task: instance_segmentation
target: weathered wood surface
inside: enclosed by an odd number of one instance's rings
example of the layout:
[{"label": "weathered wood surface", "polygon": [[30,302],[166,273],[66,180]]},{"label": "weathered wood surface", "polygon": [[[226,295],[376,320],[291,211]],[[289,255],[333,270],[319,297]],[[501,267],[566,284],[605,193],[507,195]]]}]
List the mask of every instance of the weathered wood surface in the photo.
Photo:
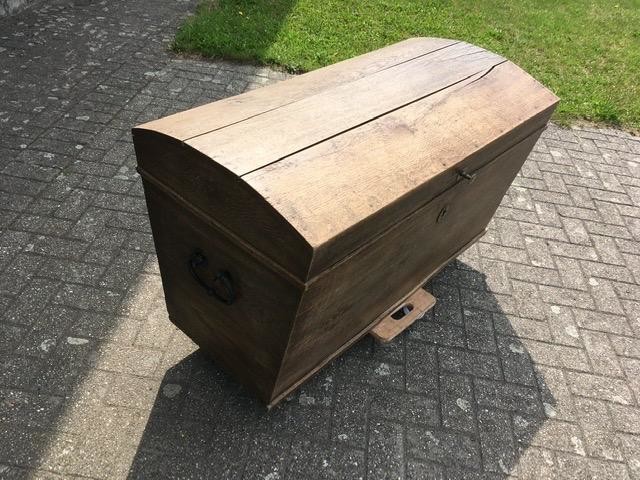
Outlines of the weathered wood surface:
[{"label": "weathered wood surface", "polygon": [[[133,131],[140,172],[143,178],[169,312],[173,321],[269,404],[276,402],[369,330],[422,283],[481,235],[559,100],[521,69],[497,55],[465,43],[438,39],[414,39],[278,84],[142,125]],[[216,302],[190,277],[186,260],[196,247],[208,253],[211,269],[227,269],[238,284],[239,298],[233,306]]]},{"label": "weathered wood surface", "polygon": [[242,178],[264,196],[305,238],[315,249],[309,272],[310,279],[368,240],[375,233],[385,229],[459,180],[459,170],[472,172],[546,123],[555,105],[555,97],[512,63],[500,65],[484,76],[478,75],[456,85],[321,144],[314,146]]},{"label": "weathered wood surface", "polygon": [[303,284],[302,278],[306,278],[314,250],[282,215],[278,212],[252,187],[196,150],[165,135],[149,130],[137,129],[133,132],[139,172],[144,179],[149,179],[170,189],[187,204],[203,212],[221,229],[228,231],[235,236],[235,242],[251,254],[296,283]]},{"label": "weathered wood surface", "polygon": [[[431,294],[419,287],[412,295],[408,297],[394,313],[388,315],[375,325],[368,333],[381,343],[388,343],[405,330],[434,306],[436,302],[436,298]],[[395,318],[398,312],[402,312],[403,316],[399,318]]]}]

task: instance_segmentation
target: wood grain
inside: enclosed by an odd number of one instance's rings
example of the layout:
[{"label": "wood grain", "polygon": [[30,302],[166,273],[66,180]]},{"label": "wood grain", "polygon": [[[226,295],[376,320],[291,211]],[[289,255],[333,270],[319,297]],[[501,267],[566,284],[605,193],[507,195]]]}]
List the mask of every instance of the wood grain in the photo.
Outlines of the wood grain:
[{"label": "wood grain", "polygon": [[[169,316],[176,325],[206,351],[223,367],[256,393],[266,402],[270,401],[291,328],[303,290],[285,281],[200,219],[150,182],[144,182],[147,202]],[[208,295],[193,278],[188,267],[188,260],[195,249],[200,249],[207,257],[209,266],[201,274],[210,280],[216,270],[229,271],[238,295],[235,304],[227,305]]]},{"label": "wood grain", "polygon": [[[332,353],[313,366],[308,372],[301,376],[272,398],[271,402],[267,405],[269,409],[287,396],[325,366],[349,348],[365,335],[368,334],[371,328],[386,316],[390,314],[410,296],[415,291],[411,291],[397,302],[390,308],[369,324]],[[452,255],[426,276],[421,283],[420,287],[441,270],[450,262],[466,250],[486,232],[482,231],[469,242],[461,247]]]},{"label": "wood grain", "polygon": [[278,270],[287,272],[300,283],[306,278],[313,251],[308,243],[287,220],[246,183],[196,150],[163,134],[149,130],[134,128],[133,133],[139,172],[144,179],[170,190],[185,203],[202,212],[212,222],[233,233],[237,239],[236,243],[261,261],[271,264]]}]

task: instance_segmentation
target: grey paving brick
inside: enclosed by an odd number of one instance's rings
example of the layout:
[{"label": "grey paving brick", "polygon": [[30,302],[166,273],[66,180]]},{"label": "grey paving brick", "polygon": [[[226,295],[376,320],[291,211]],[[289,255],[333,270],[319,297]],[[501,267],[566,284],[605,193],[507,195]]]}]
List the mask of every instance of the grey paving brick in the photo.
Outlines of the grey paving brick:
[{"label": "grey paving brick", "polygon": [[518,316],[494,315],[494,326],[496,333],[506,335],[515,335],[521,338],[526,338],[544,341],[550,341],[551,337],[548,322],[516,317]]},{"label": "grey paving brick", "polygon": [[480,406],[491,408],[497,408],[510,411],[533,415],[541,415],[543,411],[536,388],[529,387],[525,386],[482,379],[478,379],[475,383],[475,392],[476,400]]},{"label": "grey paving brick", "polygon": [[640,478],[640,463],[637,458],[640,458],[640,437],[631,435],[619,435],[620,442],[622,443],[622,448],[625,459],[627,462],[628,470],[632,479]]},{"label": "grey paving brick", "polygon": [[539,364],[561,368],[569,368],[581,371],[592,371],[586,353],[583,349],[563,345],[537,341],[529,339],[521,339],[528,353],[537,365]]},{"label": "grey paving brick", "polygon": [[438,357],[441,368],[445,371],[456,373],[473,375],[482,378],[489,378],[498,379],[502,378],[502,374],[498,357],[494,355],[444,347],[438,347]]},{"label": "grey paving brick", "polygon": [[622,357],[620,361],[623,370],[628,380],[629,385],[634,393],[637,400],[640,400],[640,360]]},{"label": "grey paving brick", "polygon": [[594,332],[585,330],[581,334],[585,346],[593,367],[593,372],[601,375],[614,376],[622,376],[622,370],[619,365],[617,358],[613,349],[609,342],[607,335],[601,332]]},{"label": "grey paving brick", "polygon": [[540,238],[525,237],[525,243],[527,252],[530,259],[530,266],[554,269],[557,267],[556,266],[546,241]]},{"label": "grey paving brick", "polygon": [[487,471],[507,474],[511,472],[517,462],[517,449],[511,424],[511,418],[509,414],[501,411],[483,408],[478,412],[479,435],[482,452],[483,467]]},{"label": "grey paving brick", "polygon": [[571,308],[557,305],[551,305],[545,309],[548,322],[554,341],[561,344],[581,347],[582,345],[580,334],[578,330],[578,326],[574,318],[573,312]]},{"label": "grey paving brick", "polygon": [[476,431],[476,408],[473,393],[473,386],[470,377],[461,375],[442,374],[440,378],[441,395],[442,423],[445,427],[472,433]]},{"label": "grey paving brick", "polygon": [[95,361],[95,367],[103,370],[134,375],[152,377],[160,360],[161,352],[155,350],[138,348],[123,346],[119,344],[106,344],[101,350]]},{"label": "grey paving brick", "polygon": [[640,358],[640,346],[633,337],[628,337],[616,335],[609,334],[608,337],[614,350],[615,350],[616,355],[629,357]]},{"label": "grey paving brick", "polygon": [[405,452],[405,435],[402,427],[398,425],[376,421],[371,426],[367,451],[368,455],[374,460],[368,464],[367,478],[383,479],[404,478],[405,462],[404,458]]},{"label": "grey paving brick", "polygon": [[544,303],[537,284],[517,281],[513,281],[513,298],[517,308],[518,315],[522,317],[536,319],[545,319],[544,308]]},{"label": "grey paving brick", "polygon": [[577,290],[565,288],[561,288],[544,285],[539,286],[540,295],[547,301],[559,305],[582,308],[594,308],[595,304],[593,298],[588,293]]},{"label": "grey paving brick", "polygon": [[568,382],[573,393],[579,395],[618,403],[627,404],[633,403],[633,396],[630,389],[624,380],[611,378],[580,372],[576,372],[568,371],[566,374]]},{"label": "grey paving brick", "polygon": [[609,460],[622,461],[623,459],[621,448],[621,443],[615,432],[612,420],[606,403],[601,401],[585,398],[575,398],[575,405],[577,417],[585,439],[584,447],[588,455]]},{"label": "grey paving brick", "polygon": [[531,385],[536,385],[535,374],[535,370],[531,359],[523,345],[514,337],[510,337],[498,336],[498,343],[501,363],[505,380],[512,383]]},{"label": "grey paving brick", "polygon": [[580,455],[566,454],[557,454],[558,466],[558,474],[560,478],[573,479],[596,478],[625,480],[630,478],[625,465],[621,463],[599,460],[585,457]]},{"label": "grey paving brick", "polygon": [[516,439],[520,442],[534,445],[560,451],[564,451],[581,455],[585,455],[583,435],[580,428],[576,425],[571,423],[550,419],[546,420],[540,427],[532,437],[529,422],[533,420],[518,416],[514,420],[514,432]]},{"label": "grey paving brick", "polygon": [[460,465],[467,468],[474,469],[480,469],[480,450],[478,444],[472,437],[465,435],[458,435],[446,432],[414,427],[409,427],[406,434],[407,444],[407,450],[410,455],[415,458],[435,461],[450,466]]},{"label": "grey paving brick", "polygon": [[574,399],[567,384],[564,373],[561,369],[541,366],[537,368],[536,375],[545,417],[571,421],[576,419],[575,411]]}]

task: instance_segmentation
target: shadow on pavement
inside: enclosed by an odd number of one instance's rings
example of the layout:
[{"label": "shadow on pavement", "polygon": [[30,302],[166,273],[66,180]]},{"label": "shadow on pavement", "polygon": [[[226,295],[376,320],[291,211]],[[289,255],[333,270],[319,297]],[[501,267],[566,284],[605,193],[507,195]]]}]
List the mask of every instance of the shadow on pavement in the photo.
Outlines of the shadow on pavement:
[{"label": "shadow on pavement", "polygon": [[510,473],[544,475],[545,452],[529,445],[548,415],[553,416],[556,402],[495,297],[489,291],[483,274],[456,260],[426,286],[439,298],[436,307],[388,346],[380,346],[367,336],[270,412],[198,350],[169,369],[163,379],[128,478],[266,478],[270,479],[375,478],[420,478],[442,475],[446,478],[495,478]]}]

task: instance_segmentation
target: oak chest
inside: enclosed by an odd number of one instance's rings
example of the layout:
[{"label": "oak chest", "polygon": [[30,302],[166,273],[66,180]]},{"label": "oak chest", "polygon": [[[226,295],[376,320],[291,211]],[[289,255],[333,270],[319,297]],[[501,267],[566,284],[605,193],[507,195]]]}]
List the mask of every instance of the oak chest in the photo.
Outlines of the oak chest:
[{"label": "oak chest", "polygon": [[282,82],[147,123],[132,129],[139,171],[142,176],[169,314],[172,321],[233,375],[256,392],[269,405],[275,404],[314,372],[370,330],[448,262],[481,235],[554,110],[558,99],[528,74],[504,58],[464,42],[432,38],[415,38]]}]

